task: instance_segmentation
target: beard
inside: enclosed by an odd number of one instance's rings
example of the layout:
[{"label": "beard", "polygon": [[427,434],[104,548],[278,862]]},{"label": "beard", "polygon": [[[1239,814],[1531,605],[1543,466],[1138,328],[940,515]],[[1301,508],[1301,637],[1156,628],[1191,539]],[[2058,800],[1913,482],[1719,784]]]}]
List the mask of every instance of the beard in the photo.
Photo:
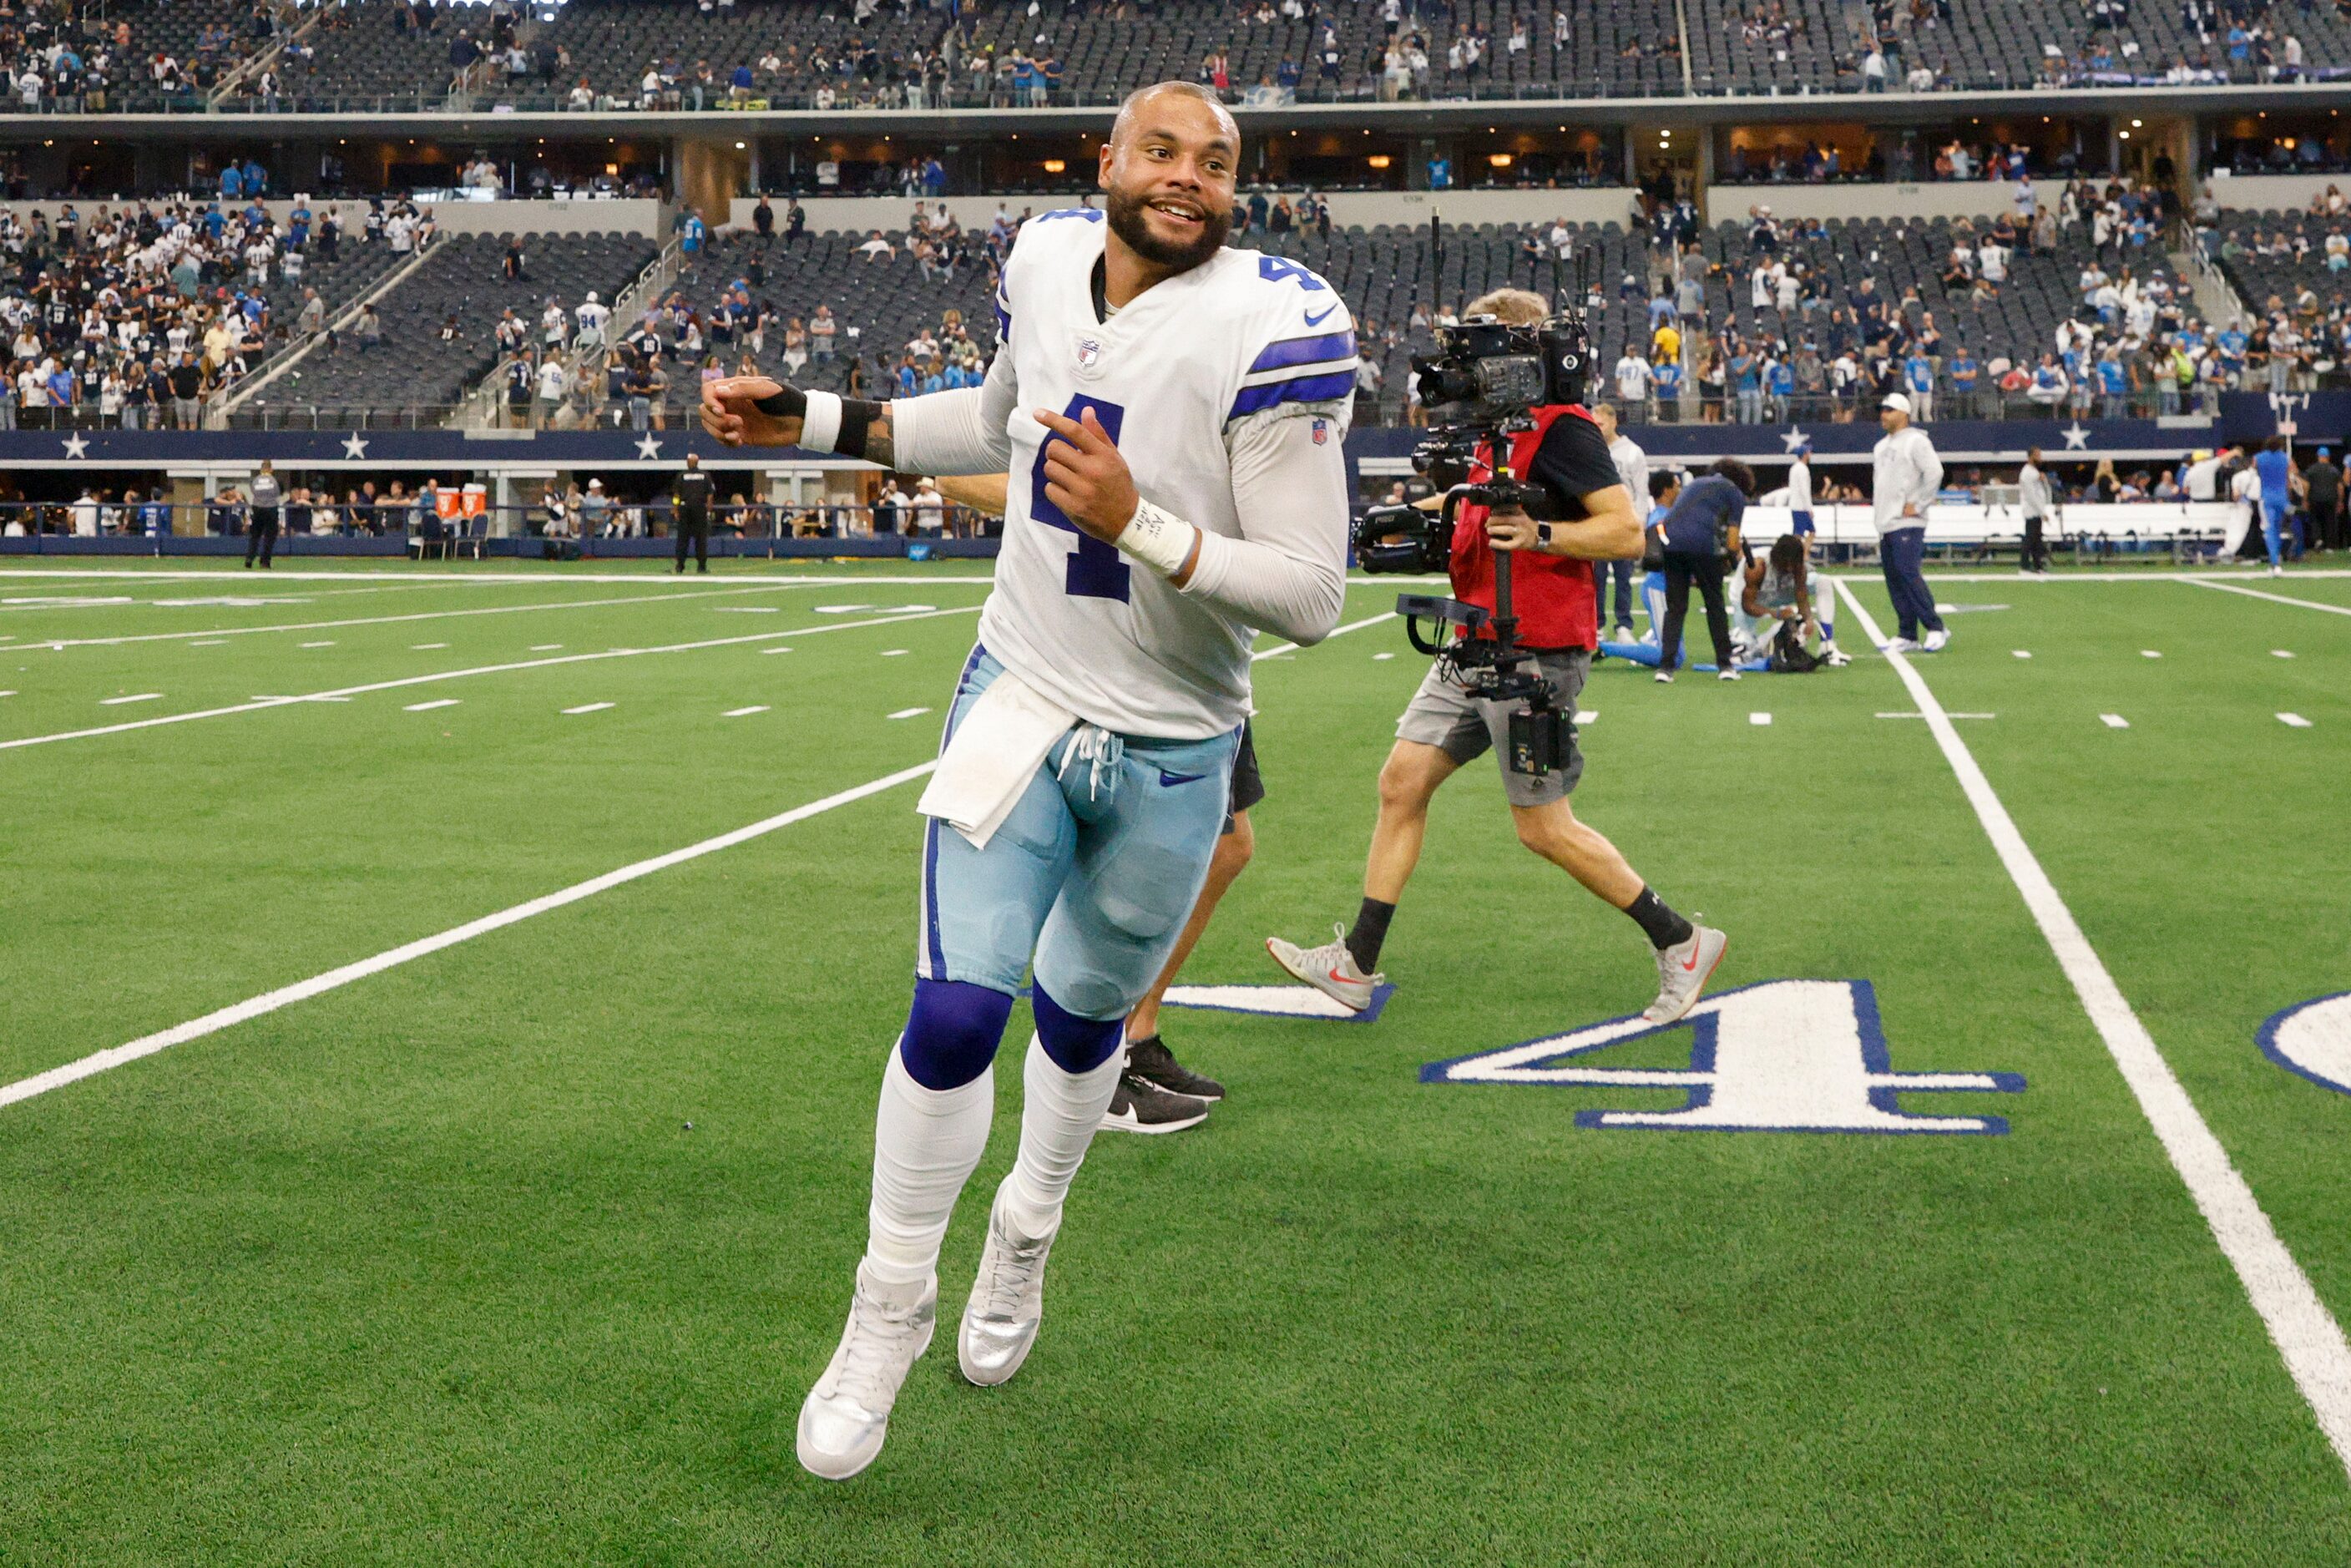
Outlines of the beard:
[{"label": "beard", "polygon": [[1219,224],[1213,207],[1193,240],[1173,243],[1157,237],[1148,227],[1146,196],[1113,189],[1107,193],[1106,209],[1109,226],[1129,248],[1149,264],[1177,273],[1190,270],[1212,259],[1224,246],[1230,222]]}]

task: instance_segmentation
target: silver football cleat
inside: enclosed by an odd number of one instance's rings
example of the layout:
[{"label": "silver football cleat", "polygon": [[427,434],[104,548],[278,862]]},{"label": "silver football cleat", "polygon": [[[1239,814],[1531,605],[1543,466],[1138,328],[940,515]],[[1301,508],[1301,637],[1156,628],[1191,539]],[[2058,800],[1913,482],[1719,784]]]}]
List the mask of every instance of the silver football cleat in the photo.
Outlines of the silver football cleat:
[{"label": "silver football cleat", "polygon": [[1334,941],[1315,948],[1303,948],[1280,937],[1268,937],[1266,946],[1276,963],[1292,977],[1318,989],[1356,1013],[1370,1008],[1377,986],[1385,977],[1380,973],[1364,974],[1345,943],[1344,927],[1334,923]]},{"label": "silver football cleat", "polygon": [[990,1211],[987,1232],[972,1293],[964,1312],[958,1340],[958,1362],[964,1376],[976,1385],[991,1386],[1005,1383],[1018,1372],[1032,1346],[1040,1325],[1044,1271],[1053,1236],[1032,1239],[1017,1237],[1009,1228],[1001,1188]]},{"label": "silver football cleat", "polygon": [[1642,1015],[1644,1020],[1655,1026],[1670,1023],[1685,1016],[1696,1003],[1727,948],[1727,935],[1717,929],[1698,925],[1689,938],[1656,952],[1661,988],[1658,997]]},{"label": "silver football cleat", "polygon": [[918,1294],[872,1281],[861,1261],[848,1322],[834,1355],[803,1403],[798,1424],[797,1450],[799,1463],[811,1473],[827,1479],[844,1480],[862,1471],[881,1452],[895,1398],[914,1364],[928,1348],[935,1326],[936,1281],[926,1282]]}]

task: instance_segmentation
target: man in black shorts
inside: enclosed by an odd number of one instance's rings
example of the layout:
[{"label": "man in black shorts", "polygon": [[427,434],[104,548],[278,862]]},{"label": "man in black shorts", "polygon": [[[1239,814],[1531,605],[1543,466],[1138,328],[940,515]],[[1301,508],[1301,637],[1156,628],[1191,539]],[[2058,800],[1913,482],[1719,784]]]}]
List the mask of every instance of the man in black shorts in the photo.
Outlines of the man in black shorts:
[{"label": "man in black shorts", "polygon": [[[1205,931],[1222,896],[1251,861],[1255,841],[1248,812],[1265,798],[1249,725],[1246,721],[1233,768],[1224,828],[1212,858],[1204,886],[1162,973],[1127,1017],[1125,1065],[1102,1124],[1103,1129],[1151,1134],[1182,1131],[1200,1124],[1225,1093],[1221,1083],[1182,1067],[1158,1034],[1159,1003]],[[938,477],[936,486],[948,502],[1000,517],[1006,509],[1007,475]]]},{"label": "man in black shorts", "polygon": [[1125,1065],[1102,1125],[1105,1129],[1151,1134],[1181,1131],[1205,1121],[1211,1104],[1224,1098],[1223,1085],[1180,1064],[1160,1036],[1158,1018],[1161,1001],[1210,922],[1220,898],[1252,860],[1255,836],[1247,812],[1266,797],[1254,750],[1252,727],[1245,722],[1231,779],[1228,814],[1201,892],[1163,972],[1127,1016]]}]

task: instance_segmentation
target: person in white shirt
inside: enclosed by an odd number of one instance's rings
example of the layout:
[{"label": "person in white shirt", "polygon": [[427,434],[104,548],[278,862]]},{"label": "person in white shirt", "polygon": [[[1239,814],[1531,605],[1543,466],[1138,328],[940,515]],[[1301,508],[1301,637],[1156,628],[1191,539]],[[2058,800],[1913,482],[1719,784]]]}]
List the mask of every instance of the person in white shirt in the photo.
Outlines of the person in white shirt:
[{"label": "person in white shirt", "polygon": [[1635,352],[1629,342],[1615,367],[1614,374],[1621,401],[1630,408],[1646,409],[1654,373],[1646,361]]},{"label": "person in white shirt", "polygon": [[2027,461],[2019,473],[2019,504],[2024,528],[2020,574],[2036,576],[2046,575],[2049,551],[2043,531],[2055,507],[2052,486],[2041,465],[2042,451],[2036,446],[2028,449]]},{"label": "person in white shirt", "polygon": [[574,313],[577,329],[575,345],[584,353],[601,351],[605,331],[611,317],[610,308],[601,303],[597,292],[590,289]]},{"label": "person in white shirt", "polygon": [[[1814,515],[1814,482],[1811,465],[1813,447],[1808,440],[1799,445],[1790,467],[1783,498],[1791,512],[1791,530],[1803,541],[1806,550],[1806,571],[1812,572],[1815,565],[1808,551],[1817,527]],[[1811,598],[1820,639],[1819,652],[1832,665],[1849,664],[1851,659],[1835,646],[1834,629],[1836,614],[1835,591],[1825,578],[1813,577],[1816,587]]]},{"label": "person in white shirt", "polygon": [[1943,479],[1943,465],[1925,431],[1910,423],[1911,402],[1906,395],[1894,392],[1882,400],[1880,423],[1886,433],[1874,447],[1873,519],[1879,537],[1882,569],[1897,622],[1897,635],[1886,645],[1890,652],[1938,652],[1949,638],[1923,573],[1926,527],[1930,508]]},{"label": "person in white shirt", "polygon": [[[1619,431],[1617,407],[1605,402],[1594,405],[1591,411],[1611,460],[1630,496],[1644,497],[1650,495],[1650,469],[1645,450]],[[1612,610],[1617,642],[1633,642],[1631,630],[1633,597],[1637,563],[1629,559],[1595,562],[1595,602],[1600,608]]]},{"label": "person in white shirt", "polygon": [[1211,90],[1171,81],[1130,95],[1115,119],[1099,172],[1106,205],[1041,214],[1004,266],[995,305],[1010,322],[982,385],[877,403],[743,376],[704,384],[703,423],[720,443],[833,452],[904,472],[1011,475],[1002,548],[975,647],[950,703],[951,739],[921,802],[926,827],[914,999],[885,1066],[874,1130],[868,1243],[841,1344],[801,1409],[797,1455],[819,1477],[845,1481],[879,1456],[902,1385],[933,1333],[941,1240],[987,1142],[995,1090],[989,1069],[1025,978],[1036,1032],[1027,1046],[1019,1152],[993,1207],[956,1355],[968,1382],[1000,1385],[1020,1369],[1040,1326],[1047,1253],[1062,1225],[1065,1196],[1123,1075],[1123,1020],[1171,955],[1217,848],[1249,695],[1249,648],[1259,632],[1309,645],[1329,635],[1344,605],[1348,506],[1344,441],[1353,402],[1355,328],[1341,297],[1302,267],[1273,267],[1227,243],[1242,135]]}]

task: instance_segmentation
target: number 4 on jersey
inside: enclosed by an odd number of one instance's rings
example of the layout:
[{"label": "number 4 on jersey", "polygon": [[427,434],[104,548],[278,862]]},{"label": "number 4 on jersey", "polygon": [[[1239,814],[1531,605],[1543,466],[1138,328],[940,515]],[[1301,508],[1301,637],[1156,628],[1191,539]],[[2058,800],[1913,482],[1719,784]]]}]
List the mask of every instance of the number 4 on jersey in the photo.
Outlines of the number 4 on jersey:
[{"label": "number 4 on jersey", "polygon": [[[1423,1067],[1422,1082],[1686,1091],[1685,1104],[1667,1111],[1583,1110],[1574,1118],[1581,1127],[1714,1131],[1892,1134],[2004,1134],[2008,1124],[1996,1116],[1926,1116],[1902,1111],[1897,1095],[1927,1092],[2019,1092],[2023,1078],[2006,1072],[1899,1072],[1893,1069],[1872,989],[1867,983],[1781,979],[1708,997],[1679,1023],[1653,1029],[1637,1016]],[[1583,1065],[1579,1059],[1604,1050],[1688,1030],[1692,1044],[1686,1067],[1640,1068]]]},{"label": "number 4 on jersey", "polygon": [[[1064,439],[1050,433],[1032,464],[1029,512],[1035,521],[1074,534],[1077,547],[1068,559],[1064,591],[1071,596],[1112,599],[1123,602],[1130,599],[1129,570],[1115,548],[1081,530],[1047,496],[1046,456],[1054,442]],[[1072,396],[1062,412],[1067,418],[1082,423],[1083,411],[1092,409],[1100,424],[1114,444],[1120,437],[1124,411],[1122,405],[1081,394]]]}]

